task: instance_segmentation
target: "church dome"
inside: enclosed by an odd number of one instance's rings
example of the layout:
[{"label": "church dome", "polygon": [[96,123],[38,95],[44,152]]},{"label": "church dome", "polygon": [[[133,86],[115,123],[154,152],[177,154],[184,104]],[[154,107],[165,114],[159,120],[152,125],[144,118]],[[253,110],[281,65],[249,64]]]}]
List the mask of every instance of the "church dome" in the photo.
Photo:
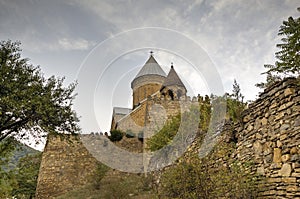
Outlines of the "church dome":
[{"label": "church dome", "polygon": [[131,87],[133,90],[133,108],[134,108],[143,100],[147,98],[147,96],[150,96],[159,91],[164,81],[165,81],[166,75],[165,73],[152,55],[152,52],[149,58],[141,69],[131,83]]},{"label": "church dome", "polygon": [[149,58],[141,69],[138,73],[133,80],[131,84],[131,88],[133,89],[138,86],[138,88],[141,84],[152,83],[160,83],[162,84],[166,76],[166,74],[161,67],[157,62],[153,56],[152,53]]},{"label": "church dome", "polygon": [[134,80],[133,81],[138,78],[145,75],[157,75],[161,76],[166,77],[166,75],[165,73],[155,59],[151,54],[150,56],[146,63],[145,64],[136,76]]}]

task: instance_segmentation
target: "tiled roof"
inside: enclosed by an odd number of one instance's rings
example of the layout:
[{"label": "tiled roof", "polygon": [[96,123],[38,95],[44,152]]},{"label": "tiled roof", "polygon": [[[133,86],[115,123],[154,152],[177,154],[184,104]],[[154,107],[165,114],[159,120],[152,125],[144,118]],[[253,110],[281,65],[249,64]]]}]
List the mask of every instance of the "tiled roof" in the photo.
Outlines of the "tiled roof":
[{"label": "tiled roof", "polygon": [[166,77],[166,75],[165,73],[157,62],[151,54],[150,56],[146,63],[145,64],[136,76],[135,79],[142,76],[147,75],[159,75],[165,77]]},{"label": "tiled roof", "polygon": [[185,88],[185,87],[178,75],[174,69],[173,65],[172,64],[171,69],[168,74],[163,84],[163,87],[174,85],[181,86]]},{"label": "tiled roof", "polygon": [[132,111],[132,109],[119,107],[114,107],[113,110],[114,114],[119,114],[126,115]]}]

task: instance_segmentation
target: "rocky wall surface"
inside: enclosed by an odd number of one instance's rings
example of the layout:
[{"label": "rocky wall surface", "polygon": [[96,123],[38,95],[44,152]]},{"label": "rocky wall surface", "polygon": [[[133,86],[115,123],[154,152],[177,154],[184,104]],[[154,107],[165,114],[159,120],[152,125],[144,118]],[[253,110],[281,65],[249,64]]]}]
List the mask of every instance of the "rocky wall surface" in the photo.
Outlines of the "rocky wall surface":
[{"label": "rocky wall surface", "polygon": [[39,199],[52,198],[56,196],[60,195],[85,184],[90,181],[93,173],[97,167],[97,162],[88,151],[84,146],[80,140],[79,136],[71,135],[49,135],[47,141],[47,143],[44,150],[38,178],[36,193],[36,198]]},{"label": "rocky wall surface", "polygon": [[264,185],[264,189],[260,196],[263,198],[300,198],[300,98],[299,79],[289,78],[281,82],[275,84],[264,91],[254,103],[250,104],[248,109],[243,113],[242,124],[236,127],[237,145],[234,158],[242,162],[254,162],[255,166],[256,172],[266,178],[266,182]]}]

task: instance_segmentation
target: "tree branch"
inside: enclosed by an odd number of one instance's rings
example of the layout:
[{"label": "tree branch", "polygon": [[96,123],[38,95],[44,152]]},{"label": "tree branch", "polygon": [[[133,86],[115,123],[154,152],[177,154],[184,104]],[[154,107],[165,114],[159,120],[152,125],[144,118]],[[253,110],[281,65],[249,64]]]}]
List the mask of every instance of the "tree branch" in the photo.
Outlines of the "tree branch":
[{"label": "tree branch", "polygon": [[1,141],[9,135],[14,131],[16,130],[18,126],[21,126],[27,123],[28,122],[30,117],[28,117],[22,120],[20,120],[11,124],[7,126],[3,127],[0,128],[0,135],[1,135],[3,131],[10,129],[12,130],[9,131],[3,136],[0,137],[0,141]]}]

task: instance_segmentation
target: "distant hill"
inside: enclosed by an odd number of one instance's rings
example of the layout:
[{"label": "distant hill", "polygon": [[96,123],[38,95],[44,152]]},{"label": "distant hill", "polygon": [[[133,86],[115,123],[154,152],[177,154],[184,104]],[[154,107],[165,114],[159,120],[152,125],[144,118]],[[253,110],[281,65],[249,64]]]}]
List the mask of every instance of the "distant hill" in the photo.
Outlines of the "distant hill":
[{"label": "distant hill", "polygon": [[9,159],[8,163],[7,164],[2,166],[3,170],[7,171],[10,170],[14,169],[17,165],[19,160],[27,155],[32,155],[36,154],[41,153],[41,152],[30,147],[17,141],[14,141],[13,144],[15,145],[15,149],[12,153],[12,155]]}]

